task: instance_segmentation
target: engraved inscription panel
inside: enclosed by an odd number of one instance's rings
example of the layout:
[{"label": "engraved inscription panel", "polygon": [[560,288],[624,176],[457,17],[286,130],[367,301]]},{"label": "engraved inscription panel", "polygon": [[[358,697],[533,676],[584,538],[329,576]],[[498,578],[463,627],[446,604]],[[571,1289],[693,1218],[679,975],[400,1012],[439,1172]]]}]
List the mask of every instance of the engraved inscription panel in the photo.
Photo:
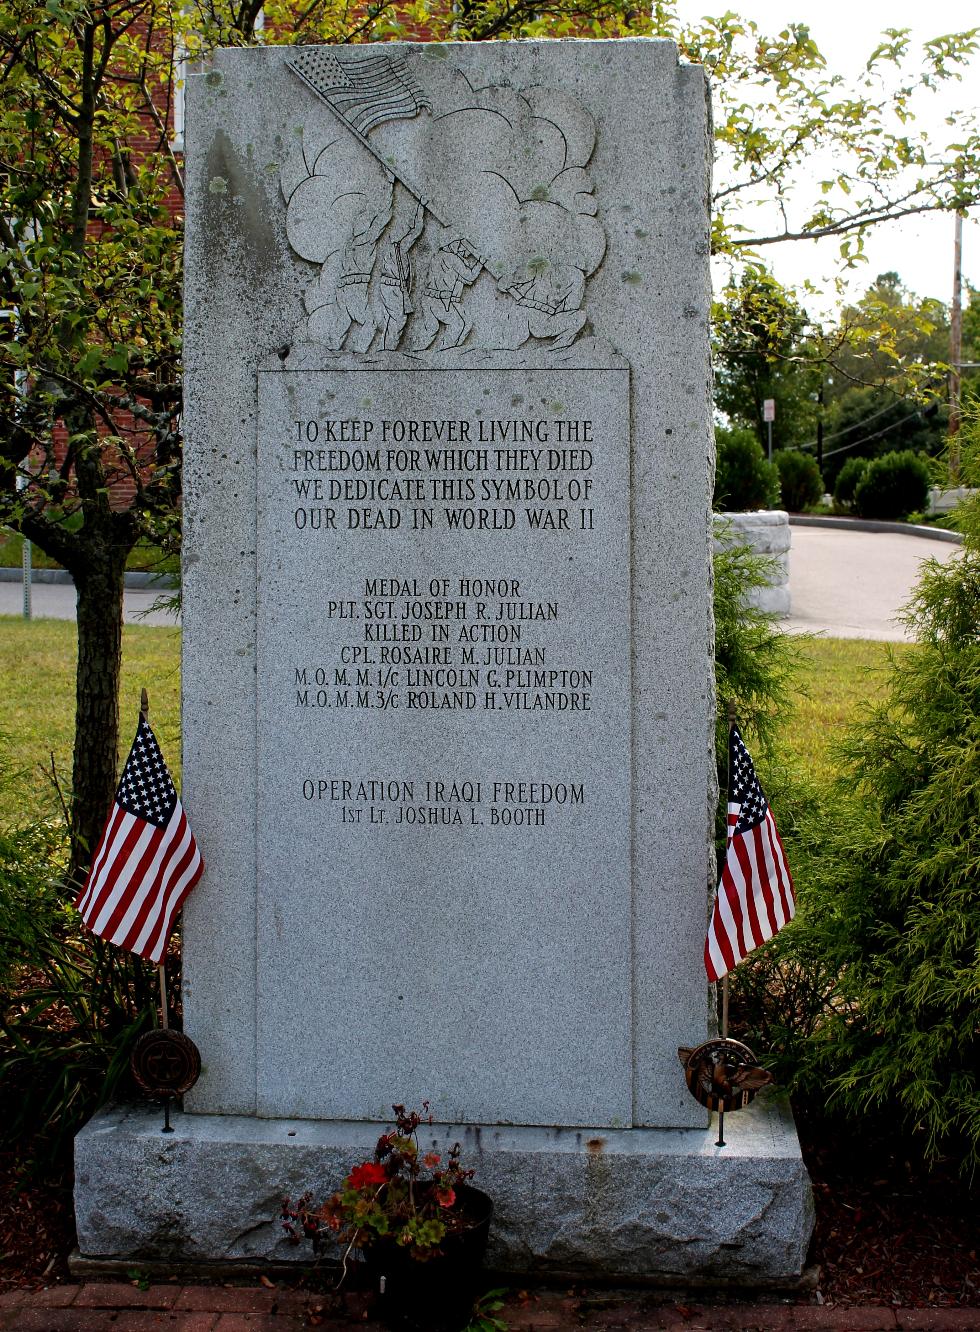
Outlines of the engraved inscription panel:
[{"label": "engraved inscription panel", "polygon": [[271,371],[258,374],[258,837],[258,1081],[260,1114],[384,1119],[393,1100],[431,1100],[449,1120],[584,1125],[632,1122],[631,1053],[629,371],[611,368]]}]

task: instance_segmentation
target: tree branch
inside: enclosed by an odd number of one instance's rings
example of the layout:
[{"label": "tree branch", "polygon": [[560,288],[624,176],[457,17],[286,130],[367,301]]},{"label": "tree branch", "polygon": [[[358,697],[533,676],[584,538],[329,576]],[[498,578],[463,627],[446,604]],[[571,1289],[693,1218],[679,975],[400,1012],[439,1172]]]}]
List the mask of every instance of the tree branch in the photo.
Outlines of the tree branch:
[{"label": "tree branch", "polygon": [[894,210],[884,207],[878,208],[809,230],[788,231],[768,236],[730,239],[729,245],[745,249],[797,240],[816,240],[830,236],[841,236],[864,229],[882,222],[891,221],[927,212],[942,211],[953,211],[933,202]]},{"label": "tree branch", "polygon": [[161,149],[167,158],[173,180],[182,198],[185,193],[184,177],[170,142],[169,135],[166,125],[160,114],[148,89],[144,75],[140,80],[140,89],[144,96],[146,108],[150,115],[160,135],[159,141]]}]

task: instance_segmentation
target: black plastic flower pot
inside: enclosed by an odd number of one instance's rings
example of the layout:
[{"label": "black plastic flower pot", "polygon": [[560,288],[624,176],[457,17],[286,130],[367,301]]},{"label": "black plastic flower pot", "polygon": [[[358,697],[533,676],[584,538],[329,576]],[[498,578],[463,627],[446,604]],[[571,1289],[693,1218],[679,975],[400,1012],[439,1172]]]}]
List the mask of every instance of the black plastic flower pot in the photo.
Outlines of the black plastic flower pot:
[{"label": "black plastic flower pot", "polygon": [[464,1228],[447,1234],[440,1246],[441,1254],[423,1261],[414,1258],[410,1250],[387,1238],[375,1241],[365,1252],[365,1260],[378,1300],[378,1313],[386,1325],[401,1332],[459,1332],[470,1320],[474,1303],[479,1292],[480,1278],[493,1212],[493,1201],[484,1193],[468,1185],[457,1188],[457,1207],[466,1219]]}]

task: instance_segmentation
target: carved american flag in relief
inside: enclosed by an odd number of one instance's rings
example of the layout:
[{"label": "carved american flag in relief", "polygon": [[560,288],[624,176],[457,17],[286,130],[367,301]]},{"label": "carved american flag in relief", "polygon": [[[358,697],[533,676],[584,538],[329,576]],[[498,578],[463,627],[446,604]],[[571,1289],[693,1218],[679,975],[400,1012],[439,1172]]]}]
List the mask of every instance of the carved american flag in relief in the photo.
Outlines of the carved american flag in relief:
[{"label": "carved american flag in relief", "polygon": [[158,965],[162,960],[175,916],[203,872],[203,861],[158,745],[146,718],[141,714],[137,733],[123,772],[108,821],[85,884],[75,903],[85,924],[97,935]]},{"label": "carved american flag in relief", "polygon": [[367,55],[347,56],[342,60],[327,46],[300,48],[286,63],[326,102],[336,114],[362,138],[375,126],[389,120],[415,117],[428,102],[409,71],[402,55],[382,51]]},{"label": "carved american flag in relief", "polygon": [[750,757],[736,725],[731,727],[729,741],[728,837],[726,858],[705,945],[705,965],[709,981],[718,981],[757,947],[772,938],[795,914],[795,894],[779,834]]}]

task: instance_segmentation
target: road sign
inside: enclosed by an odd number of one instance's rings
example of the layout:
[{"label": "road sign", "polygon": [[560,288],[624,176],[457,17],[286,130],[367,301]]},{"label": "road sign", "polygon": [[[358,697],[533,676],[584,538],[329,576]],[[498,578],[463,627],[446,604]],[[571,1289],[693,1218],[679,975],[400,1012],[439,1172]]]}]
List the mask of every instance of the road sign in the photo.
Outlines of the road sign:
[{"label": "road sign", "polygon": [[775,401],[770,398],[763,401],[763,418],[764,422],[772,422],[775,418]]}]

